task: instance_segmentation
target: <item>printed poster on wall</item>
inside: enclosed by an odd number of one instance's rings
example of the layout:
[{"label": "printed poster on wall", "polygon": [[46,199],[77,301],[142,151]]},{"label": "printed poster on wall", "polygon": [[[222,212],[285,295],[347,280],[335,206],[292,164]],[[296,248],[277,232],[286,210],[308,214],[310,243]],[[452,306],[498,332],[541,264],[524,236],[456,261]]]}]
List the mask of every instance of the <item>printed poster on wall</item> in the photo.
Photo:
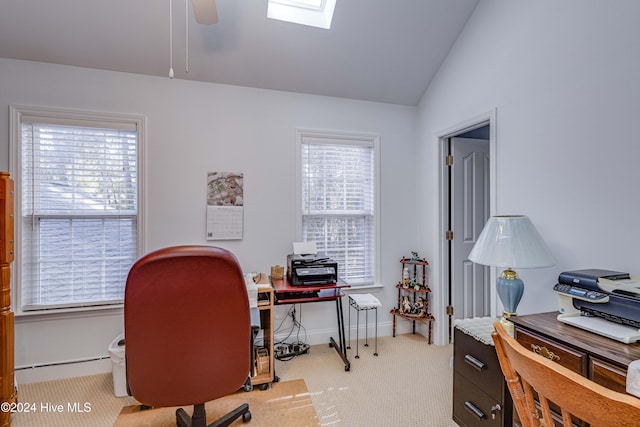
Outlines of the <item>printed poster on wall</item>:
[{"label": "printed poster on wall", "polygon": [[221,172],[208,172],[207,177],[207,240],[231,240],[243,238],[243,205],[244,201],[243,190],[243,173]]}]

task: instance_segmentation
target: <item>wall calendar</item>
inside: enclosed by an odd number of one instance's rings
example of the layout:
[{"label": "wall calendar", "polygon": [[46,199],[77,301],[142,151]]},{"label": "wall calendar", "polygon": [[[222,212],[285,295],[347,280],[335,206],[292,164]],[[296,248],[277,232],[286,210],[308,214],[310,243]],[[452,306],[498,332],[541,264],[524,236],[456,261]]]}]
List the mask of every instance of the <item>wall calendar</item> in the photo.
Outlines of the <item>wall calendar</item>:
[{"label": "wall calendar", "polygon": [[243,173],[217,172],[208,172],[207,177],[207,240],[235,240],[243,238],[243,211],[244,207],[243,184]]}]

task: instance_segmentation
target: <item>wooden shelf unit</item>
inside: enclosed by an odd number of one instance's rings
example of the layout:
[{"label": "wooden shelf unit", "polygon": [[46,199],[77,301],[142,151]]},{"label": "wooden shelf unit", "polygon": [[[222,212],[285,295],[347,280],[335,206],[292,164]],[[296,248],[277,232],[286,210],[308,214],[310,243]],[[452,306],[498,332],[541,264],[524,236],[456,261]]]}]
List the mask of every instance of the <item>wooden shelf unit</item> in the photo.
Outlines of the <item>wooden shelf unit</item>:
[{"label": "wooden shelf unit", "polygon": [[[393,338],[396,334],[396,317],[412,322],[412,333],[416,334],[416,321],[428,322],[428,343],[432,344],[432,323],[435,319],[430,312],[429,305],[429,297],[431,291],[427,283],[426,276],[426,270],[428,263],[424,258],[419,260],[403,258],[400,260],[402,267],[403,276],[406,267],[409,271],[409,279],[405,278],[396,285],[398,291],[397,306],[390,311],[393,316]],[[417,304],[422,297],[422,308],[418,308],[416,313],[416,302]],[[411,308],[405,306],[404,302],[408,302]]]}]

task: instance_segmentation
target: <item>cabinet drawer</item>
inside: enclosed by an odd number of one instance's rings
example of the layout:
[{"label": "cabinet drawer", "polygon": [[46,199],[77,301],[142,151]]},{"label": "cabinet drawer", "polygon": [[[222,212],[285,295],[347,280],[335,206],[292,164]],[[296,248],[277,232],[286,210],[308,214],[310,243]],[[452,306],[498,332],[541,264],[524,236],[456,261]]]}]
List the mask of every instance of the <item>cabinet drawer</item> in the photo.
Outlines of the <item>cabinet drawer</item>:
[{"label": "cabinet drawer", "polygon": [[455,328],[454,333],[454,368],[456,372],[461,374],[471,382],[477,385],[481,385],[483,390],[492,397],[499,399],[502,393],[502,386],[504,381],[502,372],[498,361],[496,352],[493,346],[484,344],[473,337]]},{"label": "cabinet drawer", "polygon": [[626,393],[626,370],[620,367],[596,358],[590,358],[589,369],[589,378],[595,382],[608,388],[622,393]]},{"label": "cabinet drawer", "polygon": [[[504,413],[502,402],[498,399],[493,398],[473,383],[463,376],[456,372],[454,378],[453,418],[459,425],[464,427],[481,426],[502,427],[506,425],[511,425],[511,413]],[[491,412],[493,407],[500,408],[495,413],[495,419]],[[504,424],[505,420],[509,423]]]},{"label": "cabinet drawer", "polygon": [[587,354],[573,349],[527,331],[520,330],[516,330],[516,340],[526,348],[544,356],[566,367],[571,370],[584,376],[587,376],[587,364],[588,358]]}]

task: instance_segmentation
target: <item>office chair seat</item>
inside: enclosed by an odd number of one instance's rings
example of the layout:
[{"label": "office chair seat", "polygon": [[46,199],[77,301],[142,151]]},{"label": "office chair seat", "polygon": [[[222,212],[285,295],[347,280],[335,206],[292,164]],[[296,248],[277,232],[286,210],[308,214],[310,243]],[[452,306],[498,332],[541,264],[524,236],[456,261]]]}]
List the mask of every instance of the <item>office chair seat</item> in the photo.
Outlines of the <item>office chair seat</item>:
[{"label": "office chair seat", "polygon": [[[225,249],[206,246],[177,246],[158,250],[143,257],[134,264],[128,275],[125,291],[125,327],[127,380],[131,394],[144,405],[155,407],[195,405],[192,418],[181,408],[176,413],[176,421],[180,427],[204,427],[206,423],[205,403],[235,392],[243,387],[250,371],[251,331],[249,304],[243,275],[236,257]],[[210,426],[227,426],[241,415],[246,423],[251,417],[248,404],[244,404]]]}]

